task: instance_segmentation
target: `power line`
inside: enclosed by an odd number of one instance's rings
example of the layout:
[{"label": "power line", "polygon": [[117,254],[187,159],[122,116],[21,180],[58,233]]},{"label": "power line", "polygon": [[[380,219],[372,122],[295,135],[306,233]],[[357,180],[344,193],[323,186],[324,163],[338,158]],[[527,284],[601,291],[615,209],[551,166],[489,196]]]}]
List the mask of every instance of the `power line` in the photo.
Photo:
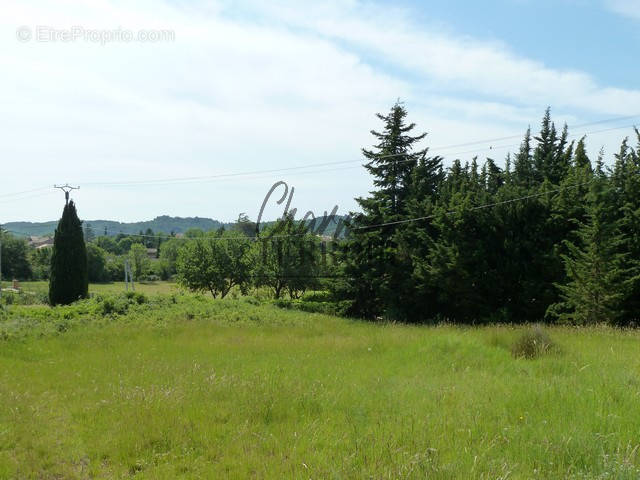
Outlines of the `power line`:
[{"label": "power line", "polygon": [[[501,141],[519,138],[523,135],[511,135],[513,136],[500,137],[491,139],[474,141],[461,144],[445,146],[441,147],[437,147],[438,150],[468,146],[484,143]],[[640,113],[636,115],[633,115],[613,118],[601,120],[597,121],[574,125],[570,128],[581,128],[594,125],[632,119],[640,117]],[[591,132],[594,133],[601,133],[599,132]]]},{"label": "power line", "polygon": [[[262,170],[211,175],[206,176],[176,177],[160,179],[129,181],[97,182],[80,182],[86,186],[122,187],[131,186],[159,186],[173,184],[197,182],[240,177],[263,178],[263,175],[314,168],[330,167],[355,163],[362,164],[362,159],[320,163]],[[430,154],[436,154],[441,151],[459,147],[484,144],[512,139],[521,138],[521,134],[517,135],[493,138],[443,146],[428,149]],[[491,145],[487,147],[451,153],[447,153],[447,156],[454,156],[491,150],[498,150],[515,147],[520,144],[509,144],[507,145]],[[576,125],[572,128],[577,128],[635,118],[639,118],[640,114],[606,119]],[[567,135],[572,138],[634,127],[634,125],[626,125],[604,129]],[[51,188],[47,186],[25,191],[0,194],[0,198],[12,197],[41,191]],[[299,173],[298,175],[314,174],[345,169],[357,168],[361,165],[350,167],[326,169]],[[42,195],[35,195],[9,200],[0,200],[1,204],[25,199],[35,198]],[[378,158],[390,158],[408,155],[405,153],[400,154],[391,154],[378,156]],[[414,159],[400,160],[397,163],[416,161]]]},{"label": "power line", "polygon": [[1,200],[0,199],[0,203],[6,203],[17,202],[30,199],[53,195],[56,194],[53,192],[47,192],[39,194],[26,196],[17,198],[16,198]]},{"label": "power line", "polygon": [[49,188],[51,187],[41,187],[35,189],[27,190],[19,192],[15,192],[2,194],[1,193],[0,198],[15,196],[18,196],[30,193],[41,191]]},{"label": "power line", "polygon": [[[91,186],[117,187],[124,186],[159,186],[173,184],[199,182],[230,178],[242,177],[278,173],[299,170],[357,163],[362,163],[362,159],[356,160],[346,160],[270,169],[243,172],[227,173],[203,176],[183,177],[171,177],[160,179],[129,181],[97,182],[82,182],[82,185]],[[522,134],[506,137],[487,139],[428,149],[430,154],[437,154],[441,151],[447,149],[516,138],[521,138]],[[572,138],[634,127],[633,124],[605,129],[572,134],[567,137]],[[452,153],[446,154],[452,156],[489,150],[494,150],[518,146],[518,144],[497,146],[490,145],[484,148]],[[580,125],[581,127],[632,118],[640,117],[639,115],[597,121]],[[411,155],[406,153],[379,155],[377,158],[390,158]],[[399,162],[405,162],[415,161],[415,159],[399,160]],[[321,173],[324,171],[320,170],[309,173]]]},{"label": "power line", "polygon": [[[465,210],[470,211],[474,211],[512,203],[523,200],[544,196],[549,194],[580,187],[590,184],[594,179],[585,182],[543,191],[533,194],[497,202],[471,207]],[[436,218],[440,214],[432,214],[432,215],[383,223],[367,226],[353,227],[352,230],[369,229],[408,223]],[[459,210],[450,210],[443,213],[446,215],[452,215],[461,211]]]},{"label": "power line", "polygon": [[[463,211],[474,211],[517,202],[524,200],[535,198],[576,188],[590,184],[594,179],[588,181],[555,188],[506,200],[479,205],[463,209]],[[252,239],[247,237],[173,237],[169,235],[164,235],[129,234],[121,232],[115,235],[133,236],[137,237],[163,239],[168,240],[174,239],[181,240],[193,240],[199,238],[207,238],[208,240],[223,241],[228,241],[241,240],[246,241]],[[427,220],[435,218],[441,214],[431,214],[431,215],[369,225],[347,228],[351,230],[364,230],[409,223]],[[312,232],[302,232],[296,234],[278,235],[274,235],[267,238],[287,238],[303,236],[310,234]],[[460,210],[450,210],[442,213],[445,215],[452,215],[460,212]],[[21,232],[10,231],[8,232],[23,235]]]}]

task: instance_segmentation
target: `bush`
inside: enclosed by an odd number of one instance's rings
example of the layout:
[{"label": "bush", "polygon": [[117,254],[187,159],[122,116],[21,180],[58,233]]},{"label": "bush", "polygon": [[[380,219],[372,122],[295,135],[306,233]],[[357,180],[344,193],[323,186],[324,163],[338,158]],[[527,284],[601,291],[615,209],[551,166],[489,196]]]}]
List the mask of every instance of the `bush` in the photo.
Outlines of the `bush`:
[{"label": "bush", "polygon": [[285,309],[293,309],[303,311],[309,313],[318,313],[336,316],[347,316],[347,312],[351,306],[351,301],[323,302],[305,301],[299,300],[277,299],[272,302],[277,307]]},{"label": "bush", "polygon": [[533,359],[550,352],[555,346],[549,335],[538,325],[536,325],[524,331],[512,346],[511,350],[514,357],[521,358]]}]

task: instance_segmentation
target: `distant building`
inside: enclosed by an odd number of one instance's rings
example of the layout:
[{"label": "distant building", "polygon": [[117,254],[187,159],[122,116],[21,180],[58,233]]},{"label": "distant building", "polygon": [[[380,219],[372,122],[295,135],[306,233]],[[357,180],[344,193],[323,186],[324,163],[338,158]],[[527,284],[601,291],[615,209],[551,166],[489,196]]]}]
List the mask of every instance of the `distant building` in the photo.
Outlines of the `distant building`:
[{"label": "distant building", "polygon": [[38,249],[46,247],[52,247],[54,243],[54,239],[51,237],[47,237],[31,236],[28,240],[29,245],[34,247]]}]

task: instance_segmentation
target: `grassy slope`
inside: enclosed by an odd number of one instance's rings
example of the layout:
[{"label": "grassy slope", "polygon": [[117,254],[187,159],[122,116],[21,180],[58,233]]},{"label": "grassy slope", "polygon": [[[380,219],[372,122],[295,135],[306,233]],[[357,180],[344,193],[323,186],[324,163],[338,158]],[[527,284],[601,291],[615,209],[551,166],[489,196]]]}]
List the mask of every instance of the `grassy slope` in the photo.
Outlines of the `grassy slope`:
[{"label": "grassy slope", "polygon": [[606,329],[551,329],[551,334],[564,351],[532,361],[511,358],[508,347],[518,332],[507,328],[466,329],[374,325],[232,301],[186,301],[157,311],[143,306],[126,316],[100,325],[87,324],[62,334],[0,342],[0,478],[160,478],[562,478],[639,478],[640,423],[640,334]]}]

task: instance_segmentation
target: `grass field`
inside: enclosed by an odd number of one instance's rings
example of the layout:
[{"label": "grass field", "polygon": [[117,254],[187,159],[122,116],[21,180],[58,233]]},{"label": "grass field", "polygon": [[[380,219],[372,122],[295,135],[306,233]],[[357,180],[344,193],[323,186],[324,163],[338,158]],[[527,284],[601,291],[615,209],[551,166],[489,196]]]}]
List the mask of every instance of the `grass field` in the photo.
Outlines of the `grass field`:
[{"label": "grass field", "polygon": [[[159,281],[157,282],[136,282],[134,286],[136,291],[151,295],[155,294],[174,293],[180,289],[176,283]],[[125,286],[124,282],[112,282],[101,284],[90,284],[89,289],[89,294],[110,294],[121,293],[125,291]],[[49,285],[47,281],[35,281],[31,282],[21,282],[19,287],[26,292],[41,293],[48,292]],[[6,287],[10,285],[7,281],[4,285]]]},{"label": "grass field", "polygon": [[[57,328],[46,329],[44,321],[29,323],[29,316],[41,316],[49,307],[16,307],[2,322],[13,322],[13,335],[0,342],[0,478],[7,478],[443,478],[640,478],[640,333],[602,328],[585,329],[551,328],[547,331],[560,348],[535,360],[514,359],[509,349],[522,330],[505,327],[469,328],[380,325],[280,309],[243,300],[214,301],[185,295],[130,306],[126,313],[98,318],[92,306],[61,310],[51,321]],[[16,334],[28,328],[36,333]]]}]

